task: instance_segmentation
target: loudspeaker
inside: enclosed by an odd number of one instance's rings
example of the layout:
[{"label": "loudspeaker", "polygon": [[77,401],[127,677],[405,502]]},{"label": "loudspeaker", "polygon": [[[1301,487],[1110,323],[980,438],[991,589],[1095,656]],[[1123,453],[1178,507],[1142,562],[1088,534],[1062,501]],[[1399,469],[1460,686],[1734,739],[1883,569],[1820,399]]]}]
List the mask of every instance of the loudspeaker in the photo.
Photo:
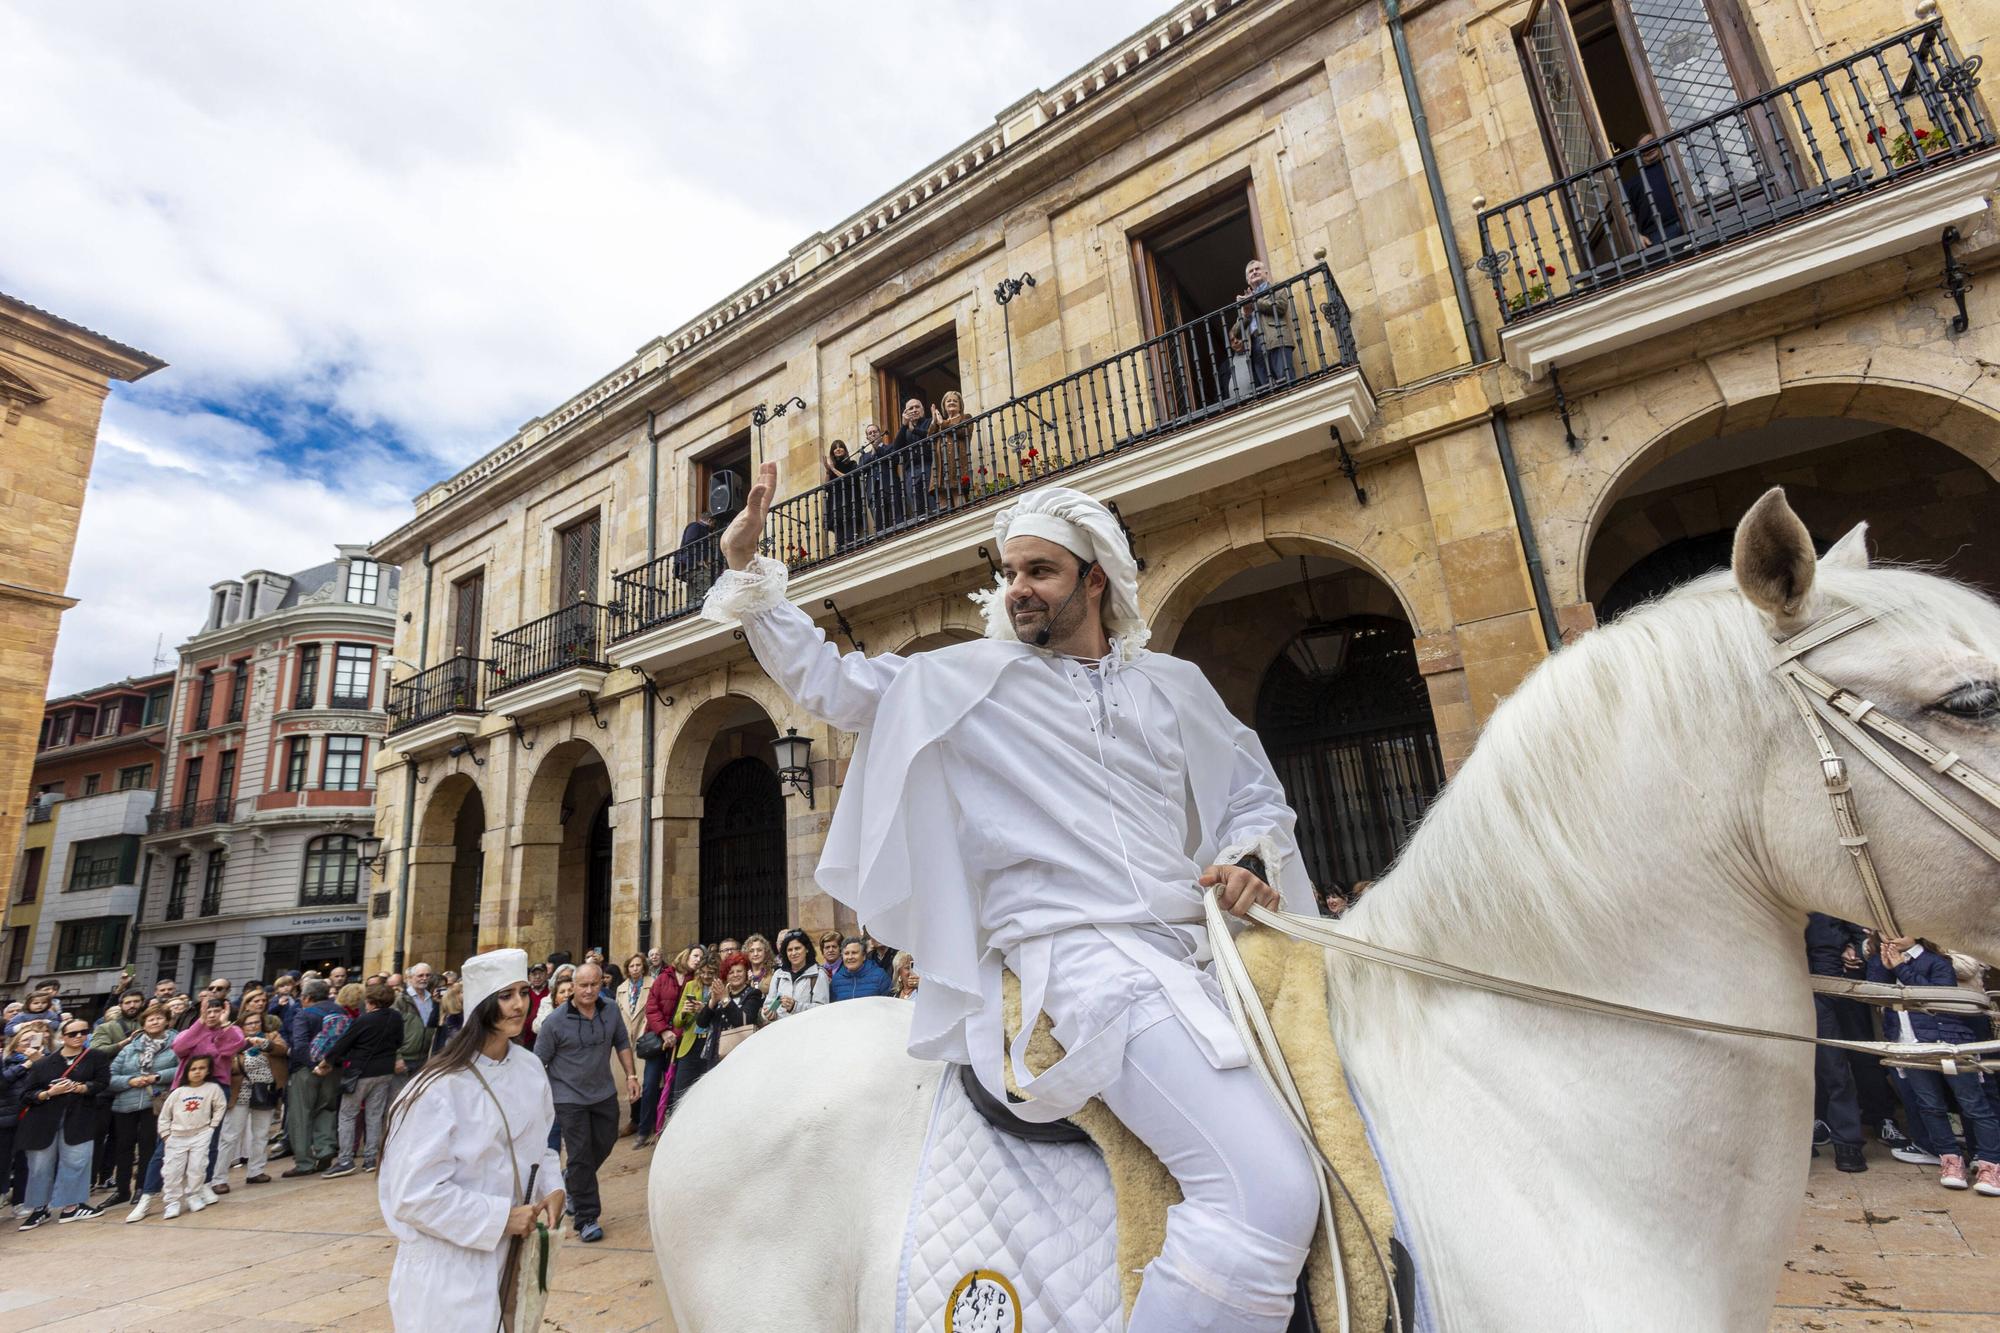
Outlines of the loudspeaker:
[{"label": "loudspeaker", "polygon": [[743,478],[731,470],[719,470],[711,475],[708,492],[708,514],[713,517],[736,512],[743,508],[747,500],[747,487]]}]

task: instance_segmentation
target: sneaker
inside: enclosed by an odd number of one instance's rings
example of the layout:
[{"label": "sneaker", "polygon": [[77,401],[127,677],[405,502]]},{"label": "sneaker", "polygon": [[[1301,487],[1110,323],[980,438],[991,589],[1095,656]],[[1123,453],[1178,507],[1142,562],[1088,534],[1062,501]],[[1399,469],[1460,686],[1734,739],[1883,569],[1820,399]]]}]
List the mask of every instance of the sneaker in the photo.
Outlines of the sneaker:
[{"label": "sneaker", "polygon": [[220,1181],[205,1187],[208,1192],[214,1195],[227,1195],[230,1191],[230,1185],[225,1181]]},{"label": "sneaker", "polygon": [[1830,1128],[1825,1121],[1816,1119],[1813,1123],[1812,1130],[1812,1143],[1816,1146],[1824,1146],[1833,1142]]},{"label": "sneaker", "polygon": [[364,1159],[361,1166],[362,1171],[366,1173],[372,1173],[376,1171],[377,1167],[376,1161],[371,1159]]},{"label": "sneaker", "polygon": [[29,1231],[37,1228],[50,1219],[51,1214],[47,1208],[39,1208],[31,1211],[21,1223],[17,1229],[21,1231]]},{"label": "sneaker", "polygon": [[281,1178],[288,1179],[309,1176],[317,1173],[318,1168],[310,1163],[301,1163],[281,1172]]},{"label": "sneaker", "polygon": [[181,1215],[182,1207],[179,1202],[166,1204],[163,1214],[163,1220],[173,1220]]},{"label": "sneaker", "polygon": [[604,1240],[604,1232],[596,1221],[583,1223],[578,1232],[578,1237],[581,1242],[592,1243]]},{"label": "sneaker", "polygon": [[30,1206],[22,1204],[13,1207],[13,1215],[17,1218],[24,1218],[30,1215],[36,1210]]},{"label": "sneaker", "polygon": [[218,1193],[227,1193],[226,1185],[219,1189],[208,1185],[203,1185],[196,1195],[204,1205],[213,1205],[219,1202]]},{"label": "sneaker", "polygon": [[633,1145],[635,1150],[642,1150],[648,1147],[652,1136],[648,1133],[643,1133],[637,1136]]},{"label": "sneaker", "polygon": [[1939,1157],[1912,1141],[1907,1141],[1890,1149],[1891,1155],[1895,1160],[1906,1163],[1931,1166],[1941,1165]]},{"label": "sneaker", "polygon": [[261,1172],[257,1174],[247,1177],[245,1181],[246,1185],[257,1185],[270,1182],[271,1177],[267,1174]]},{"label": "sneaker", "polygon": [[324,1178],[331,1179],[345,1176],[354,1173],[356,1169],[355,1164],[351,1161],[337,1162],[329,1169],[322,1173]]},{"label": "sneaker", "polygon": [[1945,1189],[1965,1190],[1968,1186],[1963,1157],[1953,1154],[1942,1154],[1940,1160],[1939,1184]]},{"label": "sneaker", "polygon": [[208,1205],[199,1191],[188,1196],[186,1203],[187,1209],[192,1212],[198,1212],[204,1210]]},{"label": "sneaker", "polygon": [[1979,1194],[1991,1197],[2000,1197],[2000,1162],[1980,1160],[1975,1163],[1976,1176],[1975,1191]]},{"label": "sneaker", "polygon": [[1868,1170],[1862,1145],[1835,1144],[1833,1151],[1837,1170],[1848,1173],[1860,1173]]},{"label": "sneaker", "polygon": [[124,1220],[128,1223],[137,1223],[146,1217],[155,1196],[151,1194],[142,1193],[137,1196],[133,1207]]},{"label": "sneaker", "polygon": [[57,1220],[59,1224],[92,1219],[102,1215],[103,1209],[94,1206],[86,1202],[66,1210],[59,1214]]},{"label": "sneaker", "polygon": [[114,1192],[111,1197],[104,1201],[103,1207],[108,1208],[125,1206],[132,1203],[134,1197],[130,1190]]},{"label": "sneaker", "polygon": [[1892,1119],[1884,1119],[1877,1128],[1877,1136],[1879,1141],[1888,1146],[1894,1146],[1908,1141],[1906,1136]]}]

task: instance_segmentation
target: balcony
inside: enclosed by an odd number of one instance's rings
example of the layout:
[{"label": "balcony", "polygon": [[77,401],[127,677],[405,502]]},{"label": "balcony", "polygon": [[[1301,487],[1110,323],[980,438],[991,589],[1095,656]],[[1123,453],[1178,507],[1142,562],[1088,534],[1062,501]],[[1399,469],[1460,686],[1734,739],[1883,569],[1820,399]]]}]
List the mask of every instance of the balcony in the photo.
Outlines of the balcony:
[{"label": "balcony", "polygon": [[210,825],[233,823],[234,797],[218,797],[203,801],[186,803],[176,808],[155,811],[147,816],[147,833],[186,831]]},{"label": "balcony", "polygon": [[491,658],[484,661],[487,673],[486,695],[490,704],[512,715],[524,714],[575,696],[579,691],[594,693],[601,688],[610,669],[606,656],[612,609],[600,603],[580,601],[503,634],[493,636]]},{"label": "balcony", "polygon": [[[1325,264],[1273,285],[1278,318],[1293,336],[1289,372],[1252,374],[1246,357],[1233,363],[1228,331],[1237,307],[1217,310],[966,420],[914,446],[864,463],[849,474],[774,504],[766,530],[766,552],[784,560],[794,575],[794,596],[877,596],[976,563],[975,546],[988,534],[991,511],[1027,487],[1058,479],[1085,487],[1105,501],[1147,506],[1207,491],[1332,448],[1336,438],[1359,440],[1375,409],[1358,369],[1349,311]],[[689,655],[704,632],[692,618],[723,564],[715,535],[706,536],[615,578],[618,664],[654,669]]]},{"label": "balcony", "polygon": [[296,811],[311,811],[329,808],[349,810],[372,807],[376,790],[372,784],[347,786],[335,784],[305,784],[298,787],[260,793],[254,798],[254,811],[260,815],[272,812]]},{"label": "balcony", "polygon": [[1938,242],[1945,229],[1979,215],[2000,178],[1993,126],[1976,95],[1978,61],[1961,58],[1937,18],[1722,111],[1479,214],[1482,260],[1503,314],[1502,347],[1509,362],[1533,380],[1555,367],[1598,356],[1884,257]]},{"label": "balcony", "polygon": [[486,660],[462,654],[389,686],[387,705],[390,734],[399,749],[407,753],[433,747],[458,737],[475,734],[484,713],[481,678],[488,666]]},{"label": "balcony", "polygon": [[38,802],[29,806],[26,811],[25,822],[31,825],[50,821],[53,817],[55,808],[59,802]]}]

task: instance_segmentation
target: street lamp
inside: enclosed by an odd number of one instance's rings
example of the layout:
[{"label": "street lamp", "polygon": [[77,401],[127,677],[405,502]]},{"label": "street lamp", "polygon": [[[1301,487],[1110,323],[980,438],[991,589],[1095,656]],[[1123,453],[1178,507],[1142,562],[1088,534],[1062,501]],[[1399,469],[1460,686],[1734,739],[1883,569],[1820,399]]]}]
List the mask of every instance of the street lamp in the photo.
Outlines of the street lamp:
[{"label": "street lamp", "polygon": [[1309,615],[1309,623],[1292,640],[1285,650],[1286,658],[1313,684],[1323,684],[1341,673],[1344,667],[1352,639],[1352,628],[1321,619],[1314,603],[1306,556],[1300,555],[1299,562]]},{"label": "street lamp", "polygon": [[1037,285],[1031,273],[1024,273],[1017,278],[1005,278],[996,286],[994,295],[1003,312],[1003,340],[1006,344],[1009,385],[1009,399],[1015,398],[1014,370],[1011,349],[1011,325],[1008,307],[1012,299],[1018,295],[1024,287],[1031,288]]},{"label": "street lamp", "polygon": [[752,409],[751,419],[756,431],[756,456],[753,463],[762,463],[762,430],[767,421],[774,420],[783,416],[794,406],[802,410],[807,406],[802,398],[796,394],[779,402],[775,408],[761,402]]},{"label": "street lamp", "polygon": [[774,754],[778,764],[778,778],[795,793],[805,795],[810,808],[815,808],[813,776],[810,768],[812,738],[799,736],[795,728],[788,727],[786,735],[773,741]]},{"label": "street lamp", "polygon": [[359,836],[356,841],[358,862],[364,870],[375,871],[382,860],[382,839],[371,833]]}]

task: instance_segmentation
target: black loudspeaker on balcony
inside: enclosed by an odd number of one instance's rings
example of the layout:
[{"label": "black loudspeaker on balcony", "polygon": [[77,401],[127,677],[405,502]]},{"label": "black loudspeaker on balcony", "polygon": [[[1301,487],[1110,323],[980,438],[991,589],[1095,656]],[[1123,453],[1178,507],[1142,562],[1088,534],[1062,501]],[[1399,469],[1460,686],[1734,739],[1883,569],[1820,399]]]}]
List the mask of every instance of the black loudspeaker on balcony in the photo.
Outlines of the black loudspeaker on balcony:
[{"label": "black loudspeaker on balcony", "polygon": [[735,512],[743,508],[747,498],[747,488],[743,477],[731,470],[722,470],[713,474],[709,482],[708,503],[708,512],[711,517]]}]

